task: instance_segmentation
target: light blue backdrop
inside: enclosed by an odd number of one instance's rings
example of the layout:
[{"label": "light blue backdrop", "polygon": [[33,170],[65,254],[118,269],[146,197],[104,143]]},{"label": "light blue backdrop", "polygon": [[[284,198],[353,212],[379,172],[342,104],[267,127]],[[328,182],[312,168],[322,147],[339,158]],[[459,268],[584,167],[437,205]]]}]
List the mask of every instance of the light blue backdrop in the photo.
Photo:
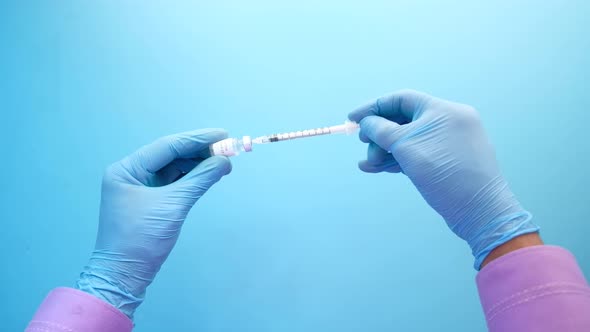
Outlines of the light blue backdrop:
[{"label": "light blue backdrop", "polygon": [[[590,72],[589,1],[365,1],[350,5],[341,1],[305,1],[279,2],[212,1],[208,5],[189,1],[89,1],[53,2],[3,1],[0,5],[1,198],[0,315],[7,331],[22,330],[47,292],[54,286],[72,285],[94,246],[101,175],[106,166],[161,135],[203,127],[224,127],[234,135],[253,135],[341,123],[352,108],[374,97],[401,88],[413,88],[473,105],[480,110],[505,174],[522,203],[533,212],[547,242],[564,245],[575,253],[586,275],[590,275],[589,132],[587,126],[590,103],[588,92]],[[136,314],[137,331],[485,331],[474,278],[469,248],[452,234],[403,175],[372,175],[359,172],[355,163],[364,156],[364,145],[353,136],[319,138],[261,147],[254,152],[234,159],[234,172],[212,189],[191,212],[178,244]]]}]

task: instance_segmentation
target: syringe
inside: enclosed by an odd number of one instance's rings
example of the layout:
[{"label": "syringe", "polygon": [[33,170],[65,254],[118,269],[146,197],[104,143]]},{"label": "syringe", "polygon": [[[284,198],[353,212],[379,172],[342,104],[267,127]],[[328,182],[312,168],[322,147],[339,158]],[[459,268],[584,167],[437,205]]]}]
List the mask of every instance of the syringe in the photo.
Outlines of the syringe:
[{"label": "syringe", "polygon": [[235,138],[228,138],[213,144],[210,147],[210,155],[235,156],[242,152],[251,152],[254,144],[265,144],[301,138],[340,133],[352,134],[360,127],[356,122],[346,121],[345,124],[327,127],[282,133],[265,136],[261,136],[253,139],[249,136],[245,136],[241,139]]},{"label": "syringe", "polygon": [[274,134],[266,136],[261,136],[256,138],[252,140],[252,143],[257,144],[264,144],[282,141],[315,136],[332,134],[339,133],[343,133],[350,134],[356,131],[360,127],[356,122],[346,121],[344,124],[335,126],[312,129]]}]

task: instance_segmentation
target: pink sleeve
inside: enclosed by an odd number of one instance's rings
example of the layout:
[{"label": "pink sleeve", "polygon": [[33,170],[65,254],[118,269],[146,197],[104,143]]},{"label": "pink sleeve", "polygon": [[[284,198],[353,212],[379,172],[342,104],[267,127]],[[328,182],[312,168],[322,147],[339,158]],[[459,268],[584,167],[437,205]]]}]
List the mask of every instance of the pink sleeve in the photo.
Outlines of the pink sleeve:
[{"label": "pink sleeve", "polygon": [[57,288],[51,291],[39,308],[25,331],[30,332],[102,332],[106,331],[113,332],[128,332],[132,330],[133,324],[130,319],[116,308],[89,294],[75,289],[67,288]]},{"label": "pink sleeve", "polygon": [[590,289],[573,255],[563,248],[552,246],[540,245],[517,250],[494,260],[480,271],[476,278],[480,296],[488,327],[491,332],[529,331],[546,332],[553,331],[567,332],[590,331]]}]

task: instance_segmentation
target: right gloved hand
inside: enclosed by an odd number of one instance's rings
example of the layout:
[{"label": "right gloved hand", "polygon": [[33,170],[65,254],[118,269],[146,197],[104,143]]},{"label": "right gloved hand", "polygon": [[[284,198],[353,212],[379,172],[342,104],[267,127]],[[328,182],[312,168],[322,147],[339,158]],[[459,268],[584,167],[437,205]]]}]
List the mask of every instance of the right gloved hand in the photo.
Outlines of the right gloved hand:
[{"label": "right gloved hand", "polygon": [[524,209],[513,195],[500,171],[495,158],[495,152],[486,135],[477,113],[472,107],[435,98],[419,92],[406,90],[378,99],[348,114],[351,121],[359,122],[361,127],[360,138],[364,143],[369,143],[367,160],[359,162],[360,169],[366,172],[402,172],[408,176],[428,203],[444,218],[450,229],[469,244],[475,259],[474,267],[478,270],[486,257],[493,249],[522,234],[537,232],[540,228],[531,222],[531,214]]}]

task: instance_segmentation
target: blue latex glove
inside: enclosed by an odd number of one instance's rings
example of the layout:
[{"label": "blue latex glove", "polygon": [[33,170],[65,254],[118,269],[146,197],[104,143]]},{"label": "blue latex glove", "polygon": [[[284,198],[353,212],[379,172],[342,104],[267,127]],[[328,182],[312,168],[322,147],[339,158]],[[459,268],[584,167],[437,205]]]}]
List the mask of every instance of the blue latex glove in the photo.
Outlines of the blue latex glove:
[{"label": "blue latex glove", "polygon": [[480,122],[478,114],[472,107],[439,99],[414,91],[404,90],[379,99],[352,112],[349,116],[350,120],[359,122],[361,127],[360,138],[363,142],[369,143],[367,160],[359,162],[360,169],[366,172],[402,172],[408,176],[428,203],[444,218],[450,229],[469,244],[475,259],[474,267],[478,270],[490,251],[513,238],[523,234],[536,232],[540,229],[531,222],[531,214],[524,209],[513,195],[499,169],[493,149]]},{"label": "blue latex glove", "polygon": [[205,129],[163,137],[109,167],[103,178],[99,226],[95,248],[77,283],[78,288],[111,304],[131,318],[135,310],[143,301],[146,289],[175,245],[188,212],[201,196],[214,184],[231,171],[231,164],[228,158],[219,156],[207,158],[209,145],[227,137],[225,130]]}]

